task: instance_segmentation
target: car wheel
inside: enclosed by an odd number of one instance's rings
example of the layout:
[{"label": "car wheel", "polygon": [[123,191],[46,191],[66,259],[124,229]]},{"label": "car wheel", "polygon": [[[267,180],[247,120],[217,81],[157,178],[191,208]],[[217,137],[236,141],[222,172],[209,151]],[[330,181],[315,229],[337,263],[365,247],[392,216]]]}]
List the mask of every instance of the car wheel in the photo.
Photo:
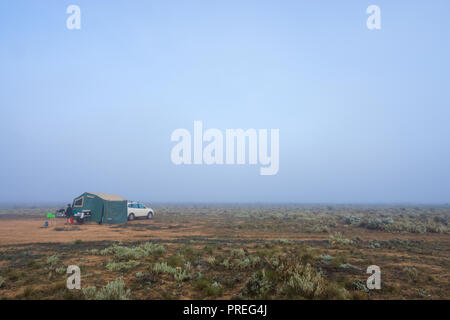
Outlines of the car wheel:
[{"label": "car wheel", "polygon": [[128,221],[131,221],[135,219],[135,216],[132,212],[128,217]]},{"label": "car wheel", "polygon": [[153,213],[151,212],[149,212],[147,216],[148,219],[152,219],[153,217]]}]

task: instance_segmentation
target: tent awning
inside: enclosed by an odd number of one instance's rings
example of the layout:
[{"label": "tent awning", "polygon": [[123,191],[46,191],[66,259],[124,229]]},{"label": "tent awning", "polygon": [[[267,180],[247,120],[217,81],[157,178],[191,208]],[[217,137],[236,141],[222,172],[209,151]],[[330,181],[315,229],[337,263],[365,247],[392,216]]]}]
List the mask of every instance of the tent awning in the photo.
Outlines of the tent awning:
[{"label": "tent awning", "polygon": [[97,193],[87,192],[90,194],[92,194],[104,200],[109,201],[126,201],[126,199],[120,196],[115,194]]}]

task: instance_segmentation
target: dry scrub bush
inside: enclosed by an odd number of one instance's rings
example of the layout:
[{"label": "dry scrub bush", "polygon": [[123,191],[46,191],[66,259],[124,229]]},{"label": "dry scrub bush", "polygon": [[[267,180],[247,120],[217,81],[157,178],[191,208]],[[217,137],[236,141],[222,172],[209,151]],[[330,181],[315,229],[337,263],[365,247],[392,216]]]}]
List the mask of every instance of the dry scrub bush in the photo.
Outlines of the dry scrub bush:
[{"label": "dry scrub bush", "polygon": [[131,292],[131,290],[127,289],[124,282],[122,278],[119,278],[114,281],[110,282],[104,287],[98,290],[97,290],[95,286],[82,289],[83,294],[87,300],[129,300]]},{"label": "dry scrub bush", "polygon": [[404,268],[403,271],[407,276],[410,282],[411,281],[416,281],[418,277],[418,270],[414,267],[412,267],[408,266]]},{"label": "dry scrub bush", "polygon": [[56,273],[61,275],[66,273],[67,269],[65,266],[60,266],[62,267],[59,267],[55,269]]},{"label": "dry scrub bush", "polygon": [[178,267],[173,267],[169,266],[166,262],[160,262],[162,263],[158,263],[154,264],[151,270],[154,274],[167,274],[171,275],[178,281],[185,281],[189,280],[193,277],[192,276],[189,272]]},{"label": "dry scrub bush", "polygon": [[242,291],[242,295],[252,298],[267,298],[271,293],[289,298],[324,299],[348,299],[348,293],[345,289],[333,283],[329,282],[321,272],[317,270],[309,263],[302,262],[302,258],[295,255],[278,255],[265,259],[265,265],[267,269],[253,274],[252,278],[248,282]]},{"label": "dry scrub bush", "polygon": [[317,272],[308,264],[306,265],[297,265],[294,270],[291,271],[284,289],[288,296],[300,296],[311,299],[316,299],[321,297],[325,291],[326,285],[326,281],[321,274]]},{"label": "dry scrub bush", "polygon": [[266,276],[265,270],[254,272],[242,291],[242,295],[258,299],[265,299],[272,288],[272,284],[270,280]]},{"label": "dry scrub bush", "polygon": [[138,261],[132,260],[130,260],[126,262],[109,262],[106,266],[107,271],[122,272],[127,271],[133,268],[134,268],[140,264]]},{"label": "dry scrub bush", "polygon": [[48,265],[53,268],[54,267],[59,263],[59,257],[58,259],[57,255],[53,255],[49,257],[48,257],[46,262],[47,264]]},{"label": "dry scrub bush", "polygon": [[200,291],[207,295],[208,296],[219,296],[222,294],[223,290],[223,286],[219,283],[215,281],[212,281],[202,276],[200,276],[196,279],[195,284],[195,289]]},{"label": "dry scrub bush", "polygon": [[162,274],[160,273],[167,274],[172,274],[172,275],[176,273],[177,269],[168,265],[166,262],[159,262],[155,264],[154,264],[151,270],[152,271],[156,274]]},{"label": "dry scrub bush", "polygon": [[433,218],[428,216],[414,216],[408,217],[397,217],[395,221],[392,217],[377,218],[379,217],[365,217],[357,226],[372,230],[376,230],[392,232],[397,232],[420,233],[420,234],[427,233],[449,233],[448,222],[446,218],[437,216]]},{"label": "dry scrub bush", "polygon": [[145,243],[135,247],[129,247],[118,245],[114,245],[110,247],[104,249],[100,251],[100,255],[112,255],[118,259],[121,260],[137,259],[138,260],[149,256],[154,254],[158,255],[163,254],[165,250],[164,246],[154,244],[150,242]]},{"label": "dry scrub bush", "polygon": [[329,239],[329,243],[333,245],[346,245],[351,244],[354,242],[350,239],[347,239],[343,237],[341,233],[337,232],[332,235],[330,235]]}]

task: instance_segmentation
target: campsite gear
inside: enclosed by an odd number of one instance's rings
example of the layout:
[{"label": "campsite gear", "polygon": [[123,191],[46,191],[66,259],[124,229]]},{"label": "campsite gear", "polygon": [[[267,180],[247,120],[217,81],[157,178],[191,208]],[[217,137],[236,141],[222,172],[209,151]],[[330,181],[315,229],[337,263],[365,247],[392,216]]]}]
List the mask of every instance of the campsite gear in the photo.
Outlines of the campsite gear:
[{"label": "campsite gear", "polygon": [[50,223],[53,224],[55,224],[55,220],[56,216],[55,214],[49,212],[49,214],[48,212],[46,216],[49,220],[50,218]]},{"label": "campsite gear", "polygon": [[118,195],[98,193],[90,193],[86,192],[73,200],[73,209],[74,213],[82,212],[84,210],[90,210],[91,214],[90,221],[94,221],[100,223],[114,224],[127,223],[127,200]]},{"label": "campsite gear", "polygon": [[74,218],[75,217],[78,224],[82,224],[88,220],[91,216],[91,210],[83,210],[80,212],[78,212],[74,214]]},{"label": "campsite gear", "polygon": [[70,224],[73,224],[74,218],[73,220],[73,216],[74,215],[70,216],[69,221]]},{"label": "campsite gear", "polygon": [[46,217],[50,219],[52,219],[56,218],[56,215],[52,213],[47,213]]},{"label": "campsite gear", "polygon": [[47,220],[44,224],[44,227],[48,227],[49,225],[48,221]]},{"label": "campsite gear", "polygon": [[61,208],[62,209],[59,209],[55,211],[55,215],[57,218],[64,217],[65,217],[65,209]]}]

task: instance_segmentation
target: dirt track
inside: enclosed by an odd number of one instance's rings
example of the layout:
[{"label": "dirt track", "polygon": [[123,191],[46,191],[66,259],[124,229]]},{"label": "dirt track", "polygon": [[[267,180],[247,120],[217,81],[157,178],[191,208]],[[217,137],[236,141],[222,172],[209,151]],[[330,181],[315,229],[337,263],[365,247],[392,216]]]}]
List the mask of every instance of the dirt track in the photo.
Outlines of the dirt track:
[{"label": "dirt track", "polygon": [[[246,239],[263,240],[284,238],[292,240],[311,241],[320,241],[327,240],[329,235],[325,233],[320,234],[302,233],[292,233],[288,232],[281,234],[277,232],[254,230],[248,230],[244,232],[237,230],[225,230],[220,227],[220,219],[207,218],[186,220],[179,223],[175,223],[161,219],[132,221],[122,225],[99,225],[95,223],[80,225],[65,225],[65,219],[57,219],[56,226],[43,227],[45,219],[32,218],[27,219],[22,218],[18,219],[0,219],[0,245],[43,243],[65,243],[77,240],[88,241],[133,241],[157,239],[164,240],[199,237],[205,238],[240,239]],[[450,235],[442,235],[426,234],[418,236],[413,234],[407,234],[403,235],[386,233],[372,232],[367,230],[361,233],[352,234],[366,240],[372,239],[387,240],[395,238],[416,239],[420,238],[428,241],[439,240],[445,240],[450,241]]]},{"label": "dirt track", "polygon": [[90,224],[69,226],[71,225],[65,225],[65,220],[57,220],[56,226],[43,227],[44,219],[9,219],[7,220],[0,220],[0,245],[11,244],[42,243],[48,242],[55,243],[71,242],[75,240],[92,241],[100,241],[104,240],[117,241],[132,241],[150,239],[155,237],[162,239],[172,239],[177,237],[196,236],[204,236],[208,233],[196,231],[199,229],[194,226],[188,229],[181,229],[174,226],[160,226],[152,230],[146,229],[133,228],[133,224],[137,226],[148,225],[154,221],[135,221],[131,222],[125,227],[106,225]]},{"label": "dirt track", "polygon": [[[214,238],[218,236],[227,238],[235,236],[241,238],[268,239],[275,239],[280,237],[279,234],[267,233],[263,235],[259,232],[233,233],[228,232],[224,233],[212,224],[204,221],[192,221],[187,224],[172,224],[165,222],[143,220],[133,221],[123,225],[99,225],[95,223],[80,225],[66,225],[64,220],[57,220],[56,226],[43,227],[44,219],[9,219],[7,220],[0,220],[0,245],[43,243],[65,243],[77,240],[88,241],[133,241],[157,239],[168,240],[193,237]],[[321,240],[328,238],[324,235],[315,235],[317,236],[294,234],[291,238],[306,240]]]}]

